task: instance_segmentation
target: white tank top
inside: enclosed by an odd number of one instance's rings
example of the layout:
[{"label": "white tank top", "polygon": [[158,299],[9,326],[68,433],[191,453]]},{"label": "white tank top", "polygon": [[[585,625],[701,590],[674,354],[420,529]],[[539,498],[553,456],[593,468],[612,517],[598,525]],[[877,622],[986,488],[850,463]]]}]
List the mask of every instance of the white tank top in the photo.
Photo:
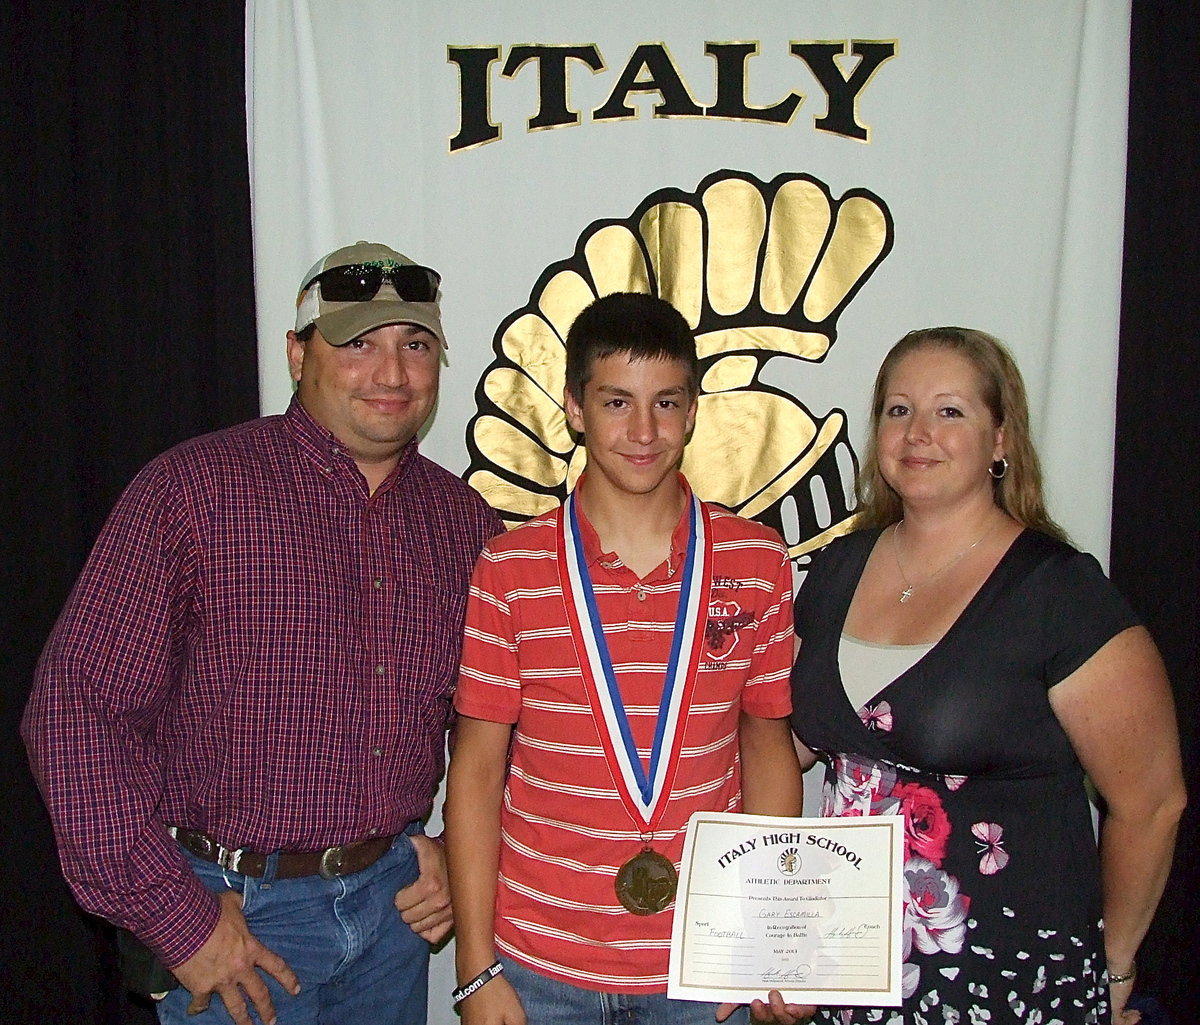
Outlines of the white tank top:
[{"label": "white tank top", "polygon": [[931,644],[900,645],[880,644],[859,639],[843,632],[840,638],[838,657],[840,674],[847,697],[855,709],[859,709],[872,697],[919,661],[935,645]]}]

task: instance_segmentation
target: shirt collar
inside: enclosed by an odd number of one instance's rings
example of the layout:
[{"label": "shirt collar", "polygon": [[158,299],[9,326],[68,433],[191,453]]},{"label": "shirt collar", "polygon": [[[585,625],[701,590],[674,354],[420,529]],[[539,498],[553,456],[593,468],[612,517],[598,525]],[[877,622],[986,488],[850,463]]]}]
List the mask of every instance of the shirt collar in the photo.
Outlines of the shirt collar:
[{"label": "shirt collar", "polygon": [[[673,576],[686,557],[690,529],[689,522],[691,511],[693,492],[685,476],[680,472],[677,476],[685,495],[685,502],[682,514],[673,531],[670,550],[667,559],[667,576]],[[617,553],[604,551],[597,533],[584,512],[582,503],[577,501],[576,508],[585,559],[589,567],[598,563],[605,569],[612,569],[623,565]],[[584,484],[587,475],[586,470],[576,483],[576,494]]]},{"label": "shirt collar", "polygon": [[[301,403],[298,396],[293,394],[283,419],[302,454],[311,460],[325,476],[332,476],[339,466],[353,469],[358,479],[362,476],[344,443],[316,421]],[[391,488],[412,466],[416,456],[418,444],[415,436],[401,451],[397,464],[374,494],[378,494]]]}]

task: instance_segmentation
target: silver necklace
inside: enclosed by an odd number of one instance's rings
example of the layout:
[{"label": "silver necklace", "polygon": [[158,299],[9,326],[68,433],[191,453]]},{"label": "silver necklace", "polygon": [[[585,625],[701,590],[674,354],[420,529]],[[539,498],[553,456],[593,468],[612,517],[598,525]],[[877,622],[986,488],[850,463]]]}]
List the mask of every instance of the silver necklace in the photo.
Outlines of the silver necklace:
[{"label": "silver necklace", "polygon": [[[906,586],[899,595],[899,603],[907,603],[912,596],[915,589],[904,570],[900,556],[898,537],[903,522],[902,518],[896,525],[891,536],[892,547],[897,567]],[[922,583],[924,587],[948,570],[982,542],[996,527],[995,521],[976,541],[959,551],[947,562],[934,572],[928,575]]]}]

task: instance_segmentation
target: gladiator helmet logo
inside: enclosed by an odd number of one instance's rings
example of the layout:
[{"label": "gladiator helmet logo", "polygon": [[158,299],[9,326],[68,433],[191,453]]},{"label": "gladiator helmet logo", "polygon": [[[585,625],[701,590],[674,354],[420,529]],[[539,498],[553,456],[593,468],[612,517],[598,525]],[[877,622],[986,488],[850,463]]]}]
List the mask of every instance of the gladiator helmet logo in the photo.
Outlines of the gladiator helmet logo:
[{"label": "gladiator helmet logo", "polygon": [[706,177],[694,193],[665,188],[648,196],[628,219],[595,221],[583,231],[573,256],[549,267],[534,285],[529,303],[503,320],[492,343],[495,356],[476,388],[477,410],[466,431],[471,461],[465,477],[511,526],[551,510],[563,501],[584,468],[587,450],[569,430],[562,405],[566,334],[576,315],[596,297],[622,290],[657,294],[678,308],[695,332],[702,376],[696,426],[682,466],[698,495],[779,530],[795,561],[852,527],[857,459],[849,443],[845,413],[837,408],[820,418],[792,395],[764,379],[763,371],[774,360],[822,362],[836,339],[837,319],[894,245],[892,216],[879,198],[859,188],[835,200],[825,184],[806,174],[785,174],[766,184],[744,173],[722,170]]},{"label": "gladiator helmet logo", "polygon": [[788,876],[794,875],[799,871],[802,866],[802,861],[797,848],[793,847],[789,847],[781,853],[778,859],[778,867],[781,874]]}]

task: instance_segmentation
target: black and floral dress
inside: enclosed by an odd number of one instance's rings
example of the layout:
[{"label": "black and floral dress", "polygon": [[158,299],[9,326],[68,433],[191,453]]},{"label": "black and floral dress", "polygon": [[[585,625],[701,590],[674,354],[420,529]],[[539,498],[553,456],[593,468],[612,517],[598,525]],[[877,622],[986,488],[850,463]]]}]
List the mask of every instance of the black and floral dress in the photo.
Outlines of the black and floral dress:
[{"label": "black and floral dress", "polygon": [[823,1008],[817,1020],[888,1025],[1082,1025],[1108,1022],[1098,857],[1082,769],[1049,704],[1048,691],[1136,619],[1091,557],[1035,531],[1022,532],[941,642],[860,708],[850,706],[839,674],[838,644],[853,593],[880,531],[870,529],[837,540],[817,556],[796,600],[796,620],[801,649],[793,671],[793,729],[826,763],[823,816],[903,815],[907,826],[904,874],[902,1008]]}]

